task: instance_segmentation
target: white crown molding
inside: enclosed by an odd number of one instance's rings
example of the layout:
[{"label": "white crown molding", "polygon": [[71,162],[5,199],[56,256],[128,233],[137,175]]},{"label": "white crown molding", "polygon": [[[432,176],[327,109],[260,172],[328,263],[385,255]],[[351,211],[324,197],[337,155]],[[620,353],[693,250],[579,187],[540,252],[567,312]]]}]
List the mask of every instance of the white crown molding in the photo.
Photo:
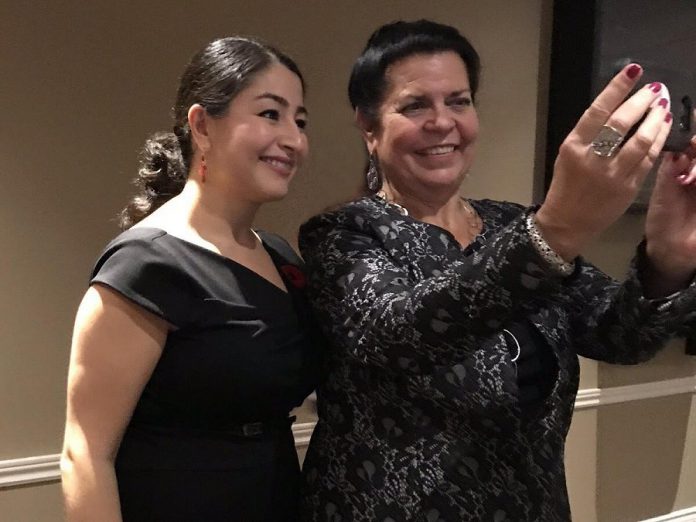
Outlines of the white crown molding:
[{"label": "white crown molding", "polygon": [[694,506],[689,508],[677,511],[664,515],[657,517],[644,520],[641,522],[696,522],[696,506]]},{"label": "white crown molding", "polygon": [[[601,389],[584,389],[579,391],[574,408],[578,410],[594,408],[605,405],[689,393],[696,393],[696,377],[690,377],[663,381]],[[60,480],[59,454],[54,454],[0,461],[0,489],[15,486],[34,483],[50,482]],[[295,423],[292,428],[296,446],[299,450],[307,447],[316,422]],[[684,511],[676,512],[677,517],[687,516],[687,518],[662,518],[650,519],[650,522],[675,521],[696,521],[696,507]],[[672,517],[674,513],[664,517]]]}]

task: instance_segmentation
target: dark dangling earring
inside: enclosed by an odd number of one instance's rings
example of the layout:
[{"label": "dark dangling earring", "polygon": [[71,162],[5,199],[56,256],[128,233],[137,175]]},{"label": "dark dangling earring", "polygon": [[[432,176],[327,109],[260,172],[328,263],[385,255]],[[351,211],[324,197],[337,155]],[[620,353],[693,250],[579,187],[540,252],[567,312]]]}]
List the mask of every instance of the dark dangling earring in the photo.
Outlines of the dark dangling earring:
[{"label": "dark dangling earring", "polygon": [[201,162],[199,166],[199,172],[201,180],[201,183],[205,183],[206,181],[207,166],[205,161],[205,157],[201,155]]},{"label": "dark dangling earring", "polygon": [[376,192],[381,186],[381,182],[378,164],[378,160],[375,152],[370,154],[368,168],[366,175],[367,185],[368,189],[372,192]]}]

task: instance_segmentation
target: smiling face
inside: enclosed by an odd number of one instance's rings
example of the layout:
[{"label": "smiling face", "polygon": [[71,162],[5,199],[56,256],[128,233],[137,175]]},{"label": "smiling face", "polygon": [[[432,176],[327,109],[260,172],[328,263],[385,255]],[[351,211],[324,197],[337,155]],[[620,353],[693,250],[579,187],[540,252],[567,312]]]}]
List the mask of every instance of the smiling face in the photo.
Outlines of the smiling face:
[{"label": "smiling face", "polygon": [[384,99],[379,109],[377,124],[372,128],[362,125],[369,152],[376,152],[385,182],[399,191],[428,199],[436,193],[447,194],[457,190],[473,161],[474,145],[478,135],[478,119],[472,100],[467,66],[455,52],[413,55],[396,62],[388,68],[386,73],[387,87]]},{"label": "smiling face", "polygon": [[306,111],[303,106],[303,89],[300,79],[282,64],[274,63],[255,77],[252,82],[231,101],[225,115],[220,118],[206,117],[208,141],[203,149],[211,184],[236,198],[258,203],[280,199],[286,195],[291,180],[308,153],[308,144],[304,129],[306,122]]}]

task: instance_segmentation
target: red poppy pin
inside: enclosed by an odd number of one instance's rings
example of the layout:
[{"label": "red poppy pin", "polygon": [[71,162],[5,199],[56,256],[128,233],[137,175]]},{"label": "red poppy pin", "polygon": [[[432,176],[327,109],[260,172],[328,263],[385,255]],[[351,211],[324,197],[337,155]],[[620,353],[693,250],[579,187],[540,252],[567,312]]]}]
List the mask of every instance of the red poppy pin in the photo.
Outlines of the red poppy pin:
[{"label": "red poppy pin", "polygon": [[305,276],[301,270],[297,266],[293,265],[282,265],[280,269],[294,287],[300,289],[304,288],[306,285],[306,280]]}]

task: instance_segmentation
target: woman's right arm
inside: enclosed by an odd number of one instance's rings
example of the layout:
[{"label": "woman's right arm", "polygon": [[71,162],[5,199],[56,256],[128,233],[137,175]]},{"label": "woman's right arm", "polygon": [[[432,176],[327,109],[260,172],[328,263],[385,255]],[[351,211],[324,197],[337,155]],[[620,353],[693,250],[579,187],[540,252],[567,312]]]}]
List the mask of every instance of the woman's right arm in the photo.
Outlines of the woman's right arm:
[{"label": "woman's right arm", "polygon": [[481,339],[500,331],[509,316],[521,307],[531,312],[541,306],[539,299],[557,292],[563,277],[542,258],[533,245],[525,223],[528,212],[522,211],[505,227],[490,237],[486,245],[475,253],[430,274],[410,274],[418,259],[396,260],[388,250],[398,244],[389,234],[402,228],[389,217],[368,215],[355,206],[314,218],[301,227],[299,244],[309,272],[309,292],[316,315],[333,343],[357,363],[390,368],[401,368],[410,359],[425,364],[435,360],[444,362],[454,353],[466,353],[479,344]]},{"label": "woman's right arm", "polygon": [[114,461],[123,434],[142,391],[160,356],[170,327],[166,321],[138,306],[107,286],[95,284],[89,288],[80,304],[74,329],[68,378],[66,425],[64,444],[61,460],[62,485],[68,522],[121,522],[120,506],[114,468]]}]

